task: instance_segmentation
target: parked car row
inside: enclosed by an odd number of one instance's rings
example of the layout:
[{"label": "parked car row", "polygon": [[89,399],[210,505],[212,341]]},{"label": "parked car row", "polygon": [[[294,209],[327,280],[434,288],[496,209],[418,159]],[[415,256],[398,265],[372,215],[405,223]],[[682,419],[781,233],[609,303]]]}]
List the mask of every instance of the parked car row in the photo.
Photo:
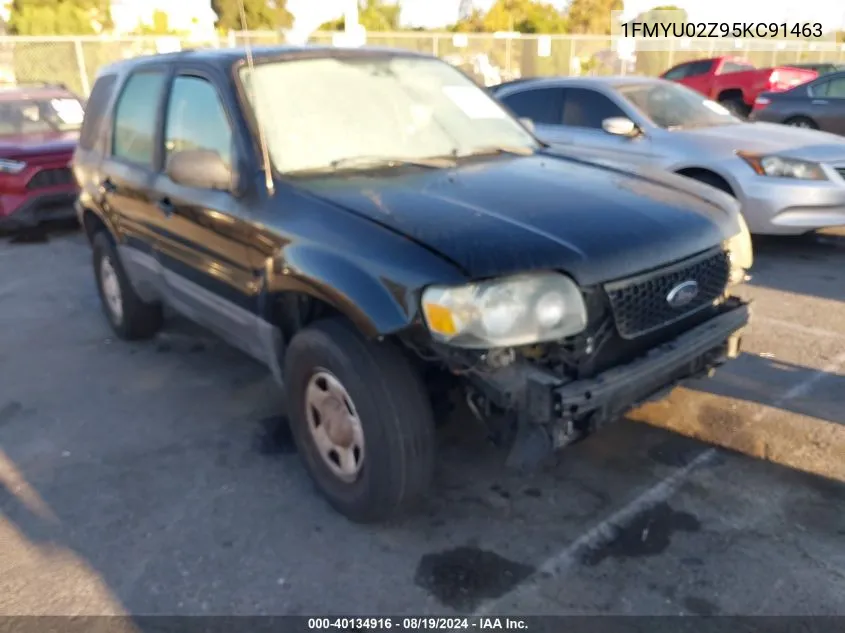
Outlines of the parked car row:
[{"label": "parked car row", "polygon": [[738,117],[832,132],[845,135],[845,65],[830,63],[798,63],[775,68],[757,69],[747,61],[737,57],[720,57],[682,63],[664,72],[662,78],[680,83],[719,103]]}]

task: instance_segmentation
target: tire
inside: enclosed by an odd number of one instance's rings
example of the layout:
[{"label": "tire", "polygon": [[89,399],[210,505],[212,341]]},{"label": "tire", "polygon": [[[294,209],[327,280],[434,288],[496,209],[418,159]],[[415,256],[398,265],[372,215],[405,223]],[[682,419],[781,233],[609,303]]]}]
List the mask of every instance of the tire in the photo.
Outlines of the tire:
[{"label": "tire", "polygon": [[747,118],[751,110],[744,102],[741,97],[729,97],[724,99],[720,99],[719,103],[733,114],[738,117],[744,120]]},{"label": "tire", "polygon": [[[433,475],[435,444],[435,425],[430,401],[419,376],[399,350],[385,343],[370,342],[363,338],[352,324],[342,319],[333,318],[316,322],[295,335],[285,355],[285,390],[292,435],[309,474],[321,493],[335,510],[356,523],[373,523],[385,521],[406,511],[428,491]],[[337,474],[319,446],[315,429],[318,417],[321,428],[331,431],[335,418],[316,416],[308,394],[309,385],[319,393],[321,380],[336,380],[345,391],[346,408],[340,406],[328,412],[352,413],[363,439],[357,475],[345,480]]]},{"label": "tire", "polygon": [[[161,328],[163,321],[163,312],[161,304],[144,302],[137,294],[127,276],[112,240],[103,230],[94,235],[92,242],[94,272],[103,311],[114,333],[120,338],[126,340],[138,340],[150,338]],[[112,283],[116,285],[117,291],[116,298],[114,293]],[[115,303],[119,306],[119,310],[115,307]]]},{"label": "tire", "polygon": [[798,116],[787,119],[788,120],[784,121],[784,125],[808,129],[818,130],[819,128],[817,124],[811,119],[807,117],[802,116]]}]

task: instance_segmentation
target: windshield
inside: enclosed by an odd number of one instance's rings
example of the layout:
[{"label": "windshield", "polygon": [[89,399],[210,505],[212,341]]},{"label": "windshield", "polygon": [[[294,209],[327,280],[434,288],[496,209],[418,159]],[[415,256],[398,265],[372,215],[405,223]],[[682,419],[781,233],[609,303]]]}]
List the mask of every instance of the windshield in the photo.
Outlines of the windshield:
[{"label": "windshield", "polygon": [[82,104],[76,98],[70,97],[55,98],[10,100],[10,101],[0,100],[0,136],[12,136],[58,132],[78,131],[81,127],[84,112]]},{"label": "windshield", "polygon": [[619,86],[617,91],[657,126],[668,129],[705,127],[737,123],[741,121],[719,104],[705,98],[696,92],[676,83],[642,83]]},{"label": "windshield", "polygon": [[428,158],[487,152],[500,148],[505,151],[530,151],[539,146],[533,137],[494,100],[463,74],[445,62],[429,58],[359,56],[354,58],[327,58],[263,63],[256,66],[252,77],[246,67],[239,74],[266,135],[269,153],[276,169],[282,173],[304,172],[342,166],[351,168],[371,165],[381,157],[395,164]]}]

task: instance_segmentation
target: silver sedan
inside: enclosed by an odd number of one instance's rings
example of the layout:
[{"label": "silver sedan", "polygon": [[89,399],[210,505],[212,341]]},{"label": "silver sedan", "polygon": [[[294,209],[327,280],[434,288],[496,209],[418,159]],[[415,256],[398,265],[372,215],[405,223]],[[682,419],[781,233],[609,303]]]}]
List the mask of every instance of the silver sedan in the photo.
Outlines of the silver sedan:
[{"label": "silver sedan", "polygon": [[833,134],[766,123],[748,123],[736,118],[722,106],[679,84],[658,79],[638,77],[593,77],[589,78],[540,78],[519,80],[494,87],[492,94],[523,120],[529,119],[538,137],[553,146],[553,150],[576,157],[610,163],[629,162],[682,174],[727,192],[739,200],[750,231],[757,234],[801,234],[815,229],[845,225],[845,138]]}]

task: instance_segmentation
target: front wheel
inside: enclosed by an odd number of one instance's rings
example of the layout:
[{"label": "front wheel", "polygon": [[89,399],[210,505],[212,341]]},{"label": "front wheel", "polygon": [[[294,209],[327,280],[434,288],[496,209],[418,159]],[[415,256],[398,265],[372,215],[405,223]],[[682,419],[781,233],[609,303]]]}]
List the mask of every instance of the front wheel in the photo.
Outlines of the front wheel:
[{"label": "front wheel", "polygon": [[113,330],[118,337],[127,340],[151,338],[161,327],[163,320],[163,312],[161,304],[144,302],[135,291],[123,267],[116,249],[112,241],[106,233],[101,231],[96,234],[92,240],[94,272],[103,310]]},{"label": "front wheel", "polygon": [[354,522],[367,523],[383,521],[403,511],[427,491],[432,478],[434,459],[434,422],[430,401],[420,378],[399,350],[386,343],[371,342],[363,338],[351,324],[341,319],[327,319],[313,324],[295,335],[285,356],[285,379],[288,414],[294,439],[310,475],[323,495],[336,510]]},{"label": "front wheel", "polygon": [[751,107],[747,106],[741,97],[729,97],[719,100],[719,103],[733,114],[742,119],[746,119],[751,111]]}]

